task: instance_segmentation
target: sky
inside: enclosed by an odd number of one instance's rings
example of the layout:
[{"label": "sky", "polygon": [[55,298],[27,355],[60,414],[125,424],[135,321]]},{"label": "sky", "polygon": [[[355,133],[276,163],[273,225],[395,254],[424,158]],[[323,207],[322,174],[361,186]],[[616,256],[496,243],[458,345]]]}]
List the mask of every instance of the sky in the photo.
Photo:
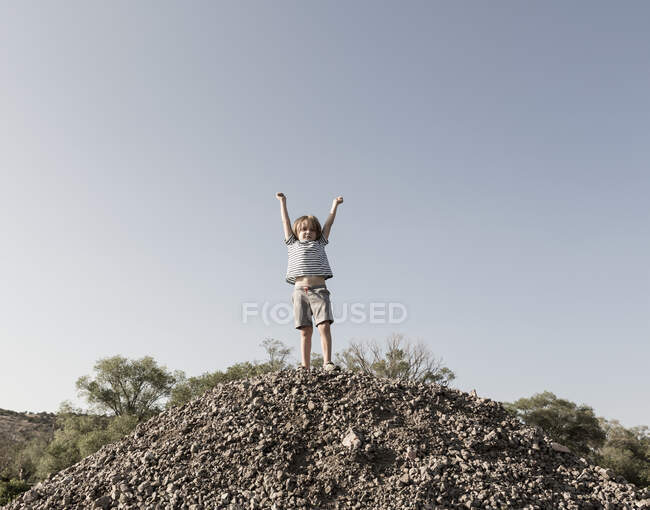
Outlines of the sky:
[{"label": "sky", "polygon": [[[457,375],[452,386],[502,402],[549,391],[626,426],[649,425],[650,289],[650,94],[650,6],[643,2],[325,2],[126,2],[2,3],[0,4],[0,256],[0,409],[55,412],[65,399],[84,407],[74,384],[102,358],[119,355],[132,359],[150,356],[170,370],[183,370],[188,377],[225,369],[234,363],[266,359],[262,341],[275,338],[291,348],[294,363],[300,357],[300,338],[289,309],[292,286],[286,282],[287,256],[277,192],[285,192],[290,219],[312,213],[323,223],[336,196],[342,196],[326,250],[334,277],[328,280],[335,320],[331,327],[335,354],[355,342],[383,344],[393,333],[424,347]],[[356,322],[343,312],[355,304],[364,312]],[[387,317],[387,303],[397,303],[403,315]],[[313,352],[321,353],[320,338],[314,330]]]}]

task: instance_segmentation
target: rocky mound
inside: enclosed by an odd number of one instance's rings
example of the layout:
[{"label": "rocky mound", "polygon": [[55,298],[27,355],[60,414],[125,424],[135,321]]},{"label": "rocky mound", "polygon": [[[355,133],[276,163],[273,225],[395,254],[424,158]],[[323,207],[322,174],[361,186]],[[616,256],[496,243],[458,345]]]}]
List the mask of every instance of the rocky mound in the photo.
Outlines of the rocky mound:
[{"label": "rocky mound", "polygon": [[5,508],[56,509],[96,508],[187,509],[399,509],[470,508],[584,509],[595,508],[626,509],[647,508],[647,493],[555,445],[537,429],[520,425],[498,402],[439,386],[376,378],[369,375],[314,370],[310,373],[288,370],[219,385],[196,400],[164,412],[137,427],[134,432],[36,486]]}]

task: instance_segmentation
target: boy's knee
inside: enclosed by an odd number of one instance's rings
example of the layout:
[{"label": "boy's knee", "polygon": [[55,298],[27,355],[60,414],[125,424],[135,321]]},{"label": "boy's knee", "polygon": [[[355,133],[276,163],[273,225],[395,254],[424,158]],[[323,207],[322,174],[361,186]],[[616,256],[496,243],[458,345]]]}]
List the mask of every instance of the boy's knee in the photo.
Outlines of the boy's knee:
[{"label": "boy's knee", "polygon": [[313,331],[313,326],[301,326],[303,327],[299,328],[301,335],[305,336],[309,336],[312,335]]}]

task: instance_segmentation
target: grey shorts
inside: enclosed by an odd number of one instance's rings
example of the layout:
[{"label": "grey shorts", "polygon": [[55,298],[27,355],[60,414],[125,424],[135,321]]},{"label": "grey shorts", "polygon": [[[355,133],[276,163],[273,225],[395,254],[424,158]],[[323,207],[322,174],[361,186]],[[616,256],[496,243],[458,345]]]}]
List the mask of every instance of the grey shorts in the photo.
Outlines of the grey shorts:
[{"label": "grey shorts", "polygon": [[292,300],[294,313],[294,320],[295,328],[298,329],[304,326],[312,326],[312,315],[316,326],[327,320],[330,324],[334,322],[330,299],[330,292],[325,285],[317,285],[315,286],[295,286],[292,296]]}]

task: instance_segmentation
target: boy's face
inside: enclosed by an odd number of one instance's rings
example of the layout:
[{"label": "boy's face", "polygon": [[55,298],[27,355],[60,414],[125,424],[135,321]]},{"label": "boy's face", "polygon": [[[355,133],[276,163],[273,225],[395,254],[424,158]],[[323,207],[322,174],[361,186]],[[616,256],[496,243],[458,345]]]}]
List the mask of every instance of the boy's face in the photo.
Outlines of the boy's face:
[{"label": "boy's face", "polygon": [[315,240],[316,231],[305,221],[299,228],[299,233],[298,231],[300,241],[306,241]]}]

